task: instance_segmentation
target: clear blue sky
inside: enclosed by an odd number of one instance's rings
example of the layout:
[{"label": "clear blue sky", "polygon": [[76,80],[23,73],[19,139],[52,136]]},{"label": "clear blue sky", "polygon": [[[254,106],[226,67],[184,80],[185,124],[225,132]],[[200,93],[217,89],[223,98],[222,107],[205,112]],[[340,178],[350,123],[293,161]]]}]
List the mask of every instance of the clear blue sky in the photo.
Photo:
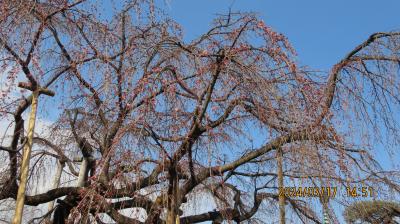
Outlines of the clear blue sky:
[{"label": "clear blue sky", "polygon": [[199,1],[191,0],[166,0],[166,11],[183,26],[185,33],[185,39],[190,40],[208,29],[211,21],[215,14],[227,12],[230,6],[234,10],[257,12],[262,19],[277,31],[286,35],[298,52],[298,61],[303,65],[307,65],[314,69],[327,70],[355,46],[364,40],[371,34],[375,32],[390,31],[396,29],[400,30],[400,0],[276,0],[203,0]]},{"label": "clear blue sky", "polygon": [[[208,31],[213,18],[218,14],[227,13],[231,7],[232,11],[255,12],[263,19],[266,24],[287,37],[298,53],[297,61],[302,65],[306,65],[315,70],[327,71],[350,51],[366,39],[373,33],[377,32],[400,31],[400,0],[203,0],[199,1],[191,0],[157,0],[164,3],[161,7],[183,27],[185,40],[189,41]],[[387,156],[380,154],[378,158],[385,168],[389,168],[395,161],[389,161]]]},{"label": "clear blue sky", "polygon": [[400,0],[203,0],[199,1],[191,0],[158,0],[164,3],[164,10],[182,26],[187,42],[209,30],[211,21],[216,14],[227,13],[231,7],[232,11],[255,12],[263,19],[266,24],[287,37],[298,53],[298,61],[302,65],[306,65],[313,69],[327,71],[350,51],[370,36],[374,32],[386,32],[396,30],[400,31]]}]

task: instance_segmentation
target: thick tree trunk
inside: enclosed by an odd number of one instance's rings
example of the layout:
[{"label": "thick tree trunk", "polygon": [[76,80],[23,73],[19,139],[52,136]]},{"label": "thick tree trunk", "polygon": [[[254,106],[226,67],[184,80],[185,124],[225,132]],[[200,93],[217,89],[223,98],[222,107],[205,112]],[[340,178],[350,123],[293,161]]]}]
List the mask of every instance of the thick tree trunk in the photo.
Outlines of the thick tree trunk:
[{"label": "thick tree trunk", "polygon": [[[79,174],[76,186],[79,187],[85,187],[87,184],[89,174],[90,166],[90,160],[91,156],[90,155],[86,155],[86,153],[83,153],[83,157],[82,162],[80,168]],[[87,224],[89,220],[89,216],[88,211],[82,211],[81,213],[82,217],[81,218],[80,223],[85,224]]]},{"label": "thick tree trunk", "polygon": [[35,90],[32,94],[32,98],[31,111],[29,118],[28,132],[27,141],[24,147],[22,162],[21,167],[21,171],[20,182],[17,195],[15,212],[14,217],[11,224],[20,224],[22,220],[23,211],[25,199],[26,186],[28,181],[29,165],[32,147],[34,131],[36,116],[39,91]]},{"label": "thick tree trunk", "polygon": [[[56,173],[53,180],[52,189],[55,189],[59,187],[61,177],[63,169],[65,165],[65,162],[60,162],[58,159],[57,164],[57,168]],[[48,208],[48,212],[51,212],[54,208],[55,200],[54,200],[50,202],[49,203]],[[49,218],[51,217],[47,218],[48,222],[49,224],[51,220],[51,219]]]},{"label": "thick tree trunk", "polygon": [[76,186],[79,187],[84,187],[88,176],[88,168],[89,162],[87,157],[83,156],[83,158],[81,164],[78,178]]},{"label": "thick tree trunk", "polygon": [[180,222],[179,209],[180,204],[179,203],[179,181],[176,169],[172,168],[169,173],[170,175],[170,186],[168,192],[168,196],[167,215],[166,224],[179,224]]}]

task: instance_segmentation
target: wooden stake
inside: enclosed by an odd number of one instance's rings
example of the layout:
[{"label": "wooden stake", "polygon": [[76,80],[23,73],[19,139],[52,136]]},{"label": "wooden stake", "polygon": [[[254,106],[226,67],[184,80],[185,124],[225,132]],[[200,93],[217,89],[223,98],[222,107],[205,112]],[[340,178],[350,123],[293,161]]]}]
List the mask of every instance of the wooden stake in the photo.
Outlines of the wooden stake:
[{"label": "wooden stake", "polygon": [[17,194],[16,205],[14,217],[11,224],[21,224],[22,218],[25,199],[26,187],[28,180],[30,159],[33,141],[34,130],[36,118],[39,93],[44,94],[50,96],[54,96],[54,92],[39,86],[33,86],[30,83],[20,82],[18,86],[32,91],[32,99],[30,117],[29,115],[28,132],[27,141],[24,146],[22,159],[21,168],[20,182]]},{"label": "wooden stake", "polygon": [[17,195],[15,212],[14,217],[11,224],[21,224],[22,219],[26,188],[27,183],[28,179],[29,165],[32,147],[34,131],[36,117],[38,100],[39,90],[35,90],[32,94],[32,99],[31,110],[29,118],[28,131],[27,141],[24,147],[21,167],[21,171],[20,182]]},{"label": "wooden stake", "polygon": [[[277,152],[277,165],[278,183],[278,189],[282,189],[282,191],[284,186],[283,181],[283,153],[281,148],[278,148],[276,152]],[[285,195],[283,194],[279,194],[279,210],[280,224],[285,224]]]}]

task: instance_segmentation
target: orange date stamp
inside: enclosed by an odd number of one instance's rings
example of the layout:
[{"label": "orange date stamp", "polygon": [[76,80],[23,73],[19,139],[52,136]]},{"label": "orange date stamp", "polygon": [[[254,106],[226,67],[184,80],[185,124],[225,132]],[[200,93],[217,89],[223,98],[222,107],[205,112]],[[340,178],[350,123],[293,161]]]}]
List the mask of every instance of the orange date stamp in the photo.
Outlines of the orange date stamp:
[{"label": "orange date stamp", "polygon": [[326,186],[328,187],[319,187],[312,186],[308,187],[280,187],[278,193],[279,196],[292,197],[327,197],[332,198],[336,197],[338,193],[342,193],[341,196],[350,197],[373,197],[376,193],[372,187],[356,186],[348,186],[344,188],[341,192],[338,191],[338,187],[334,186],[332,187]]},{"label": "orange date stamp", "polygon": [[337,191],[337,187],[283,187],[279,188],[279,196],[292,197],[321,197],[325,196],[330,197],[336,197]]}]

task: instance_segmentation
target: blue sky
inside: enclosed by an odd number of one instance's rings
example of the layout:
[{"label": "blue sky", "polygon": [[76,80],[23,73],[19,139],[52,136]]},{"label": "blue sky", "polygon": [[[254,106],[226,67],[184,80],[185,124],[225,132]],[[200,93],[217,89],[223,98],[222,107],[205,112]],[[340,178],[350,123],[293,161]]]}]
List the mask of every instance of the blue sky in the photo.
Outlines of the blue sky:
[{"label": "blue sky", "polygon": [[[297,61],[302,65],[308,66],[313,70],[327,71],[360,43],[364,41],[374,32],[400,31],[400,0],[305,0],[203,0],[199,1],[189,0],[158,0],[165,3],[162,8],[183,27],[185,40],[189,41],[208,31],[213,18],[218,14],[228,13],[230,6],[232,11],[255,12],[263,19],[265,23],[288,38],[298,54]],[[379,153],[378,157],[385,168],[389,168],[394,163],[385,155]]]},{"label": "blue sky", "polygon": [[307,65],[314,69],[327,70],[353,48],[367,38],[371,33],[400,29],[400,18],[399,14],[400,0],[325,0],[228,0],[203,0],[199,1],[189,0],[167,0],[166,11],[183,26],[186,40],[190,40],[207,30],[216,13],[228,12],[230,5],[234,11],[255,11],[270,26],[287,36],[297,51],[298,55],[298,61],[303,65]]}]

